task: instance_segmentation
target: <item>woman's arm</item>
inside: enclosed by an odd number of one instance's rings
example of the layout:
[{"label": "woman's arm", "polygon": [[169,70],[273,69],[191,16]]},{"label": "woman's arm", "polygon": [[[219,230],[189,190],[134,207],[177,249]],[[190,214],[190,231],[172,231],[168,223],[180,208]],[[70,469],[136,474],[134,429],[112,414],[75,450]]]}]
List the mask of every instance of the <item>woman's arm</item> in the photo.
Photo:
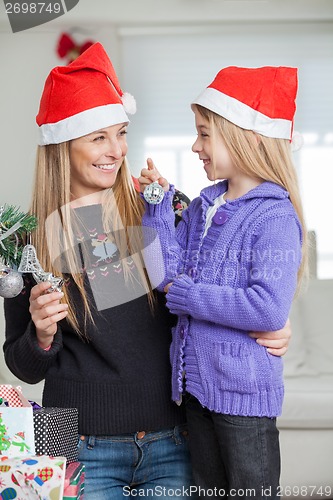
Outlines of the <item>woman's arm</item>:
[{"label": "woman's arm", "polygon": [[[3,348],[7,366],[16,377],[28,383],[34,384],[44,379],[49,368],[55,361],[58,353],[62,347],[62,333],[57,321],[53,321],[52,316],[67,309],[64,304],[60,304],[57,292],[43,295],[45,290],[51,286],[47,283],[42,283],[30,289],[28,285],[17,297],[4,300],[6,338]],[[48,351],[44,349],[51,345]],[[58,320],[62,317],[60,313]]]}]

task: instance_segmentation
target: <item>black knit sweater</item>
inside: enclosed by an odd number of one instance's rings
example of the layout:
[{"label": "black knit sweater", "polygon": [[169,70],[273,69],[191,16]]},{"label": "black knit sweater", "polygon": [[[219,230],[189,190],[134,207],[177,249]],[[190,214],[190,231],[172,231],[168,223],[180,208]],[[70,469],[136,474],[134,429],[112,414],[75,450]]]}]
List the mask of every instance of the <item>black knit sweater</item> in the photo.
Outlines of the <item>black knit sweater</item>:
[{"label": "black knit sweater", "polygon": [[[87,210],[94,219],[94,224],[85,224],[85,234],[77,235],[86,240],[90,236],[92,256],[89,267],[85,271],[85,280],[88,293],[92,299],[94,324],[89,323],[86,330],[89,341],[84,341],[75,333],[66,320],[60,322],[50,350],[45,351],[39,347],[34,326],[29,313],[29,303],[30,289],[34,284],[29,277],[25,277],[26,286],[18,297],[4,300],[6,327],[6,338],[4,349],[6,363],[15,376],[24,381],[33,384],[45,379],[43,395],[43,406],[79,408],[79,434],[98,435],[111,435],[169,428],[184,422],[184,410],[171,401],[171,373],[169,355],[173,318],[165,307],[164,296],[159,294],[152,314],[146,294],[140,292],[140,285],[124,280],[123,270],[115,246],[102,234],[100,212],[100,206],[78,208],[83,219]],[[76,304],[79,321],[83,325],[82,311],[83,307],[77,290],[69,277],[67,284]],[[181,212],[181,205],[185,206],[185,200],[177,192],[176,211]],[[133,296],[132,300],[127,300],[129,287]]]}]

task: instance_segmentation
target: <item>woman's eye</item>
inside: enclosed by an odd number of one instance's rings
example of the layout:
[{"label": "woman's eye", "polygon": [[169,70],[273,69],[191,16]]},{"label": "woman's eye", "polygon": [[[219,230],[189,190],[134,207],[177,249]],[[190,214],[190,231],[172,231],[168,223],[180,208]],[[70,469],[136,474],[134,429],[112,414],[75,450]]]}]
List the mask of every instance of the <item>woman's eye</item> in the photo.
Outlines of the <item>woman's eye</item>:
[{"label": "woman's eye", "polygon": [[94,137],[94,141],[99,141],[104,139],[106,138],[102,135],[100,136],[99,136],[95,138]]},{"label": "woman's eye", "polygon": [[122,130],[120,133],[121,136],[123,136],[127,134],[127,130]]}]

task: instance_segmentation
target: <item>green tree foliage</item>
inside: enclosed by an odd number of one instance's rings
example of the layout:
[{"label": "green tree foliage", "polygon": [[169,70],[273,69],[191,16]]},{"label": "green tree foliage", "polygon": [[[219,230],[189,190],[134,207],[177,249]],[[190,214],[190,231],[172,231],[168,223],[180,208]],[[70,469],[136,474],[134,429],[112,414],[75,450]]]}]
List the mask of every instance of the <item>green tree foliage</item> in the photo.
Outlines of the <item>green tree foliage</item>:
[{"label": "green tree foliage", "polygon": [[26,242],[26,235],[32,232],[37,226],[37,220],[35,216],[20,211],[20,209],[12,205],[5,205],[0,207],[0,258],[3,264],[13,267],[18,267],[21,259],[22,251]]}]

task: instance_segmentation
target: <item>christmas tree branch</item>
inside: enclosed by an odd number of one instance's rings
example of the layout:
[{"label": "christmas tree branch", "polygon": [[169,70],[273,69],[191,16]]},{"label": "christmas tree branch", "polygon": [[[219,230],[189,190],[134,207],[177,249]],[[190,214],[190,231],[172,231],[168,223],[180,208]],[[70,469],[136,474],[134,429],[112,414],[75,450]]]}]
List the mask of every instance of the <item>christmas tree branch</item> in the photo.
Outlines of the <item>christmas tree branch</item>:
[{"label": "christmas tree branch", "polygon": [[0,207],[0,257],[4,264],[15,267],[19,265],[21,258],[23,248],[25,244],[26,235],[36,229],[37,225],[37,220],[35,216],[22,212],[16,207],[12,205],[5,205]]}]

